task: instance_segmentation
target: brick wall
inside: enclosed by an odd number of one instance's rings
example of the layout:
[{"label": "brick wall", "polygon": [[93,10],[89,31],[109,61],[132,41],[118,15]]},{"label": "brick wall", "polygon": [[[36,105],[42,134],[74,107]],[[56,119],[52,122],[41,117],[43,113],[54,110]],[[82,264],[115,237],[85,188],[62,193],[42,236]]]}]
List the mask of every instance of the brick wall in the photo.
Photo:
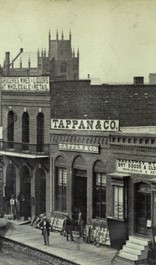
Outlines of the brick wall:
[{"label": "brick wall", "polygon": [[2,107],[3,129],[3,136],[5,141],[7,141],[7,118],[9,110],[13,109],[12,110],[17,116],[15,120],[14,127],[14,141],[17,142],[21,142],[22,140],[22,115],[25,110],[25,108],[29,115],[29,135],[30,143],[35,144],[36,142],[36,132],[37,120],[37,116],[40,111],[40,109],[44,116],[44,134],[45,132],[44,141],[45,143],[49,143],[49,139],[50,117],[50,104],[49,95],[48,93],[24,92],[4,92],[3,90],[2,95]]},{"label": "brick wall", "polygon": [[78,81],[73,81],[55,82],[51,83],[51,117],[54,118],[83,119],[85,114],[85,118],[92,119],[120,119],[120,126],[140,126],[144,125],[148,126],[152,126],[156,125],[156,85],[109,85],[91,86],[89,80],[80,80]]}]

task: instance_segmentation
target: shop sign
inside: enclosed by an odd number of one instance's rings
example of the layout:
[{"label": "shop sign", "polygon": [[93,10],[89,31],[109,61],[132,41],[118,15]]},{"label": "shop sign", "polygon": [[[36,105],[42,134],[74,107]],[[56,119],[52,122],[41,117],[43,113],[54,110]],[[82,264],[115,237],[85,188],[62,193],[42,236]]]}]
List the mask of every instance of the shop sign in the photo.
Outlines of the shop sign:
[{"label": "shop sign", "polygon": [[1,77],[1,84],[2,90],[6,90],[21,91],[49,91],[49,77],[47,76],[38,76],[36,77]]},{"label": "shop sign", "polygon": [[71,130],[82,130],[101,131],[118,131],[119,129],[119,120],[92,120],[68,119],[51,119],[51,129]]},{"label": "shop sign", "polygon": [[89,145],[77,144],[63,143],[59,143],[58,146],[59,150],[68,151],[76,151],[80,152],[95,153],[99,153],[99,146],[97,145]]},{"label": "shop sign", "polygon": [[152,175],[156,176],[156,162],[148,162],[133,160],[122,159],[118,159],[117,161],[116,159],[116,167],[117,171],[130,173],[134,173],[145,174]]}]

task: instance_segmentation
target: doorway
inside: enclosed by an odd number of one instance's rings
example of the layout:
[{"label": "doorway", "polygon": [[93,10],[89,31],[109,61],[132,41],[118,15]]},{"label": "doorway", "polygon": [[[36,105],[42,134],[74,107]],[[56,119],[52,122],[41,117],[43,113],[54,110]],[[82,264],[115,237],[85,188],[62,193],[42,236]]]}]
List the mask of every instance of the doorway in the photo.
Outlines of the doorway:
[{"label": "doorway", "polygon": [[145,235],[149,235],[151,231],[150,223],[151,221],[151,199],[150,186],[145,183],[142,183],[136,186],[136,204],[135,202],[136,207],[135,211],[136,215],[136,224],[135,228],[136,232],[137,233]]},{"label": "doorway", "polygon": [[86,222],[87,212],[87,172],[86,170],[74,169],[73,186],[74,184],[73,193],[73,212],[75,215],[76,219],[78,219],[78,213],[80,212],[82,213],[82,217]]},{"label": "doorway", "polygon": [[41,214],[46,212],[46,179],[45,174],[43,170],[44,169],[38,169],[36,173],[35,180],[35,212],[37,216]]},{"label": "doorway", "polygon": [[31,179],[29,170],[27,166],[23,166],[21,169],[20,174],[20,193],[18,197],[20,204],[20,216],[26,218],[24,219],[28,219],[28,217],[31,217]]}]

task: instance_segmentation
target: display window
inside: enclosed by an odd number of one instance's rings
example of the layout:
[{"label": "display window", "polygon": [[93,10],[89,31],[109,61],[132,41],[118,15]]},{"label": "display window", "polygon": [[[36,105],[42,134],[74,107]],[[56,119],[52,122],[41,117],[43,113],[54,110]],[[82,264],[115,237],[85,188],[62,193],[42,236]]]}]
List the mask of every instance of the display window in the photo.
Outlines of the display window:
[{"label": "display window", "polygon": [[67,169],[65,168],[58,168],[57,166],[56,171],[56,176],[55,185],[56,189],[55,190],[55,209],[56,211],[60,211],[65,212],[67,208],[67,176]]},{"label": "display window", "polygon": [[106,218],[106,174],[104,173],[96,173],[95,171],[94,175],[94,179],[93,196],[94,199],[93,204],[93,218]]}]

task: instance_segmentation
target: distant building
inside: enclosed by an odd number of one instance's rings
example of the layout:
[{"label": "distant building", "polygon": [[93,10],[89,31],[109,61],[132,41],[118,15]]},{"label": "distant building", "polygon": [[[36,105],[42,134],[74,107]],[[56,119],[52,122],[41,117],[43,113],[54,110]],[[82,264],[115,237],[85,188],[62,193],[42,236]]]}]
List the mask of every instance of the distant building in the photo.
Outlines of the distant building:
[{"label": "distant building", "polygon": [[150,73],[149,76],[149,84],[156,84],[156,73]]},{"label": "distant building", "polygon": [[70,31],[68,40],[64,39],[64,35],[62,31],[61,39],[59,39],[58,31],[57,31],[55,40],[51,39],[51,35],[49,31],[49,36],[48,43],[49,49],[47,53],[45,49],[37,52],[37,67],[31,67],[31,58],[28,58],[28,66],[23,68],[22,64],[22,60],[20,57],[20,64],[18,68],[14,68],[14,63],[11,62],[10,57],[10,52],[6,52],[5,56],[4,65],[2,71],[2,76],[36,76],[49,75],[51,80],[75,80],[79,79],[79,49],[75,55],[75,50],[72,50],[71,42],[72,36]]}]

